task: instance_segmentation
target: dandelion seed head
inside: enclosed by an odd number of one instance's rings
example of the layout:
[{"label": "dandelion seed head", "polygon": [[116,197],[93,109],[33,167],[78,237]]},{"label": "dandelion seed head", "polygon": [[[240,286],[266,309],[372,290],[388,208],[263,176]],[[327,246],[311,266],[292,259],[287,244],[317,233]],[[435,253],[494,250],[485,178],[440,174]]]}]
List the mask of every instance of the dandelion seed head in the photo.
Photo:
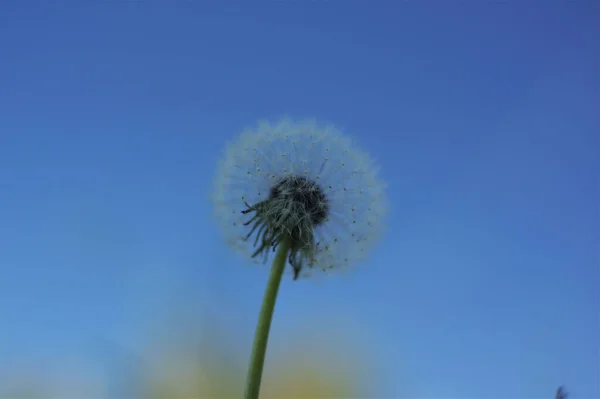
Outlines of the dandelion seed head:
[{"label": "dandelion seed head", "polygon": [[255,128],[246,130],[234,141],[229,143],[218,166],[213,190],[216,214],[225,237],[234,249],[253,259],[265,261],[277,246],[283,233],[292,238],[292,246],[288,259],[296,277],[312,269],[328,270],[348,266],[362,260],[370,248],[378,239],[382,230],[386,207],[385,183],[378,178],[378,170],[369,156],[354,145],[352,141],[333,126],[320,125],[313,121],[294,122],[288,118],[274,123],[262,122]]}]

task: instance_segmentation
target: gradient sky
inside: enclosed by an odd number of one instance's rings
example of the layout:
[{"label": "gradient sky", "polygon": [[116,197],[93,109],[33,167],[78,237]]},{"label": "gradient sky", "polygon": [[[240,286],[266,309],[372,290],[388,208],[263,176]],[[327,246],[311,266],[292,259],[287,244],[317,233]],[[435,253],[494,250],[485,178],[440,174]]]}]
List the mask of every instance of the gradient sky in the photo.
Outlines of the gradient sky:
[{"label": "gradient sky", "polygon": [[285,330],[313,324],[327,332],[329,323],[344,319],[368,341],[379,362],[373,397],[482,398],[551,398],[558,384],[565,384],[574,398],[600,398],[599,317],[600,83],[600,2],[383,1],[136,2],[138,1],[1,1],[0,16],[0,375],[19,368],[49,366],[66,353],[84,353],[95,338],[108,337],[134,345],[149,326],[178,303],[193,303],[216,310],[239,338],[241,357],[247,357],[268,269],[252,267],[224,246],[211,215],[210,190],[216,159],[225,142],[260,118],[315,117],[340,126],[376,157],[388,182],[392,207],[385,237],[370,259],[346,274],[321,281],[284,281],[273,327],[274,342],[284,342]]}]

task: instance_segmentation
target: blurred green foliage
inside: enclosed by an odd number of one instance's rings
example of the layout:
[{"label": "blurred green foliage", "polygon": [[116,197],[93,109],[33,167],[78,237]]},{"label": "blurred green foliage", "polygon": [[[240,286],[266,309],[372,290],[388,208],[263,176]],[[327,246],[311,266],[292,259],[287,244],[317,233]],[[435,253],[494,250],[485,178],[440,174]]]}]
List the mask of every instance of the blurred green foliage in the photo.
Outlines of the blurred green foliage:
[{"label": "blurred green foliage", "polygon": [[[249,353],[241,353],[233,335],[213,320],[205,320],[195,328],[192,323],[181,320],[177,323],[168,323],[169,327],[162,335],[156,332],[145,348],[134,353],[123,347],[113,354],[112,368],[88,379],[95,384],[82,384],[80,372],[76,373],[70,387],[68,377],[60,385],[47,383],[53,377],[37,373],[20,376],[20,382],[9,387],[0,386],[0,399],[65,398],[107,398],[118,397],[168,399],[203,399],[238,398],[242,397]],[[367,389],[369,363],[361,354],[359,346],[336,331],[327,332],[320,326],[313,326],[314,335],[299,331],[292,336],[288,333],[274,341],[276,345],[269,351],[260,397],[267,399],[349,398],[368,397]],[[129,386],[116,392],[114,378]],[[89,373],[104,369],[91,367]],[[126,361],[134,356],[136,361]],[[90,359],[92,364],[98,359]]]}]

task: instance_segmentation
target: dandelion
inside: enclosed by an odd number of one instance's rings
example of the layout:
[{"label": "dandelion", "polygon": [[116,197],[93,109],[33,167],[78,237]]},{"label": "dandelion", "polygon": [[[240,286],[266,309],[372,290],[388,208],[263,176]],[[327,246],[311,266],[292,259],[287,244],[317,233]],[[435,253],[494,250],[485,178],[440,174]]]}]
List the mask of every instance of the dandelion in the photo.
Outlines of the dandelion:
[{"label": "dandelion", "polygon": [[271,252],[276,252],[259,318],[247,381],[246,398],[257,399],[259,390],[269,330],[278,289],[286,263],[290,265],[294,280],[307,275],[314,270],[326,271],[351,265],[363,259],[380,234],[385,212],[385,185],[378,177],[378,171],[370,157],[355,146],[351,140],[334,127],[320,125],[313,121],[295,122],[285,119],[273,124],[264,121],[256,128],[247,130],[236,140],[228,145],[225,155],[218,166],[214,192],[217,216],[225,236],[230,244],[249,259],[266,262]]}]

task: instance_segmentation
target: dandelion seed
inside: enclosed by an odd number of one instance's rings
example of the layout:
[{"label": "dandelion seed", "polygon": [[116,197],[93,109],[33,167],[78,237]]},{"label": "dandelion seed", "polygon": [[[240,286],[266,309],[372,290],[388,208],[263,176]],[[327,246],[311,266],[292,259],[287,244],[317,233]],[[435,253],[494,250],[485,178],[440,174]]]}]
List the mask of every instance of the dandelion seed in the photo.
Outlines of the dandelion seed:
[{"label": "dandelion seed", "polygon": [[[382,228],[385,211],[384,183],[377,177],[377,169],[367,155],[357,148],[335,128],[310,122],[295,123],[287,118],[273,124],[263,122],[255,129],[247,131],[227,148],[226,155],[219,165],[215,182],[214,196],[217,215],[227,240],[238,243],[235,247],[254,260],[266,261],[269,253],[278,247],[283,234],[288,234],[292,242],[291,255],[288,260],[295,277],[300,277],[309,269],[329,264],[336,268],[344,267],[359,262],[377,240]],[[251,218],[255,224],[245,225]],[[354,236],[362,238],[358,244]]]}]

